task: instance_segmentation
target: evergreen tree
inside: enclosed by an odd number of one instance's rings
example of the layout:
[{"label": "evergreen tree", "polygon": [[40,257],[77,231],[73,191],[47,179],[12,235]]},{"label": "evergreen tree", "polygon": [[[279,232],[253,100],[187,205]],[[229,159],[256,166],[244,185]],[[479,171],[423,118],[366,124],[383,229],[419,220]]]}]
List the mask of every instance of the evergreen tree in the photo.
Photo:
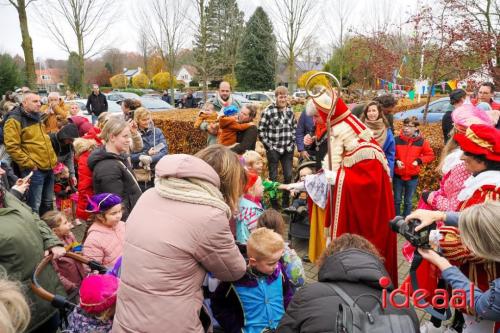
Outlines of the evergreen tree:
[{"label": "evergreen tree", "polygon": [[258,7],[248,21],[239,49],[239,57],[236,69],[236,75],[239,85],[242,89],[257,90],[264,90],[273,89],[275,84],[275,79],[277,55],[277,51],[276,38],[273,33],[273,26],[268,16],[262,7]]},{"label": "evergreen tree", "polygon": [[16,86],[22,84],[21,79],[21,73],[13,59],[9,54],[0,54],[0,98],[5,92],[9,90],[13,91]]},{"label": "evergreen tree", "polygon": [[[202,48],[206,47],[206,71],[210,80],[222,80],[222,77],[227,74],[235,75],[235,70],[239,45],[243,31],[244,15],[239,9],[236,0],[210,0],[206,9],[206,20],[204,26],[200,25],[198,33],[196,35],[196,45],[195,54],[202,55]],[[206,29],[206,33],[202,33],[201,29]],[[197,59],[202,58],[197,55]]]}]

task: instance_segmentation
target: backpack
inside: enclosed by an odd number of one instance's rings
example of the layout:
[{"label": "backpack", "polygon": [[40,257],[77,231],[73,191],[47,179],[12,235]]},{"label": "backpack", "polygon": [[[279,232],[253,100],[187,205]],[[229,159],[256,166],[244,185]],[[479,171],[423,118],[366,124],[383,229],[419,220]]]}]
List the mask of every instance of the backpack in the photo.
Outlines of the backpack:
[{"label": "backpack", "polygon": [[[378,333],[401,332],[415,332],[415,327],[410,316],[406,315],[385,313],[386,310],[382,306],[381,300],[376,296],[369,294],[364,294],[357,296],[354,300],[345,292],[339,287],[334,284],[328,283],[327,285],[341,298],[344,304],[339,304],[339,307],[335,323],[336,325],[334,332],[343,333],[359,333],[363,332]],[[358,300],[363,297],[371,297],[377,300],[376,306],[370,311],[365,311],[357,304]]]}]

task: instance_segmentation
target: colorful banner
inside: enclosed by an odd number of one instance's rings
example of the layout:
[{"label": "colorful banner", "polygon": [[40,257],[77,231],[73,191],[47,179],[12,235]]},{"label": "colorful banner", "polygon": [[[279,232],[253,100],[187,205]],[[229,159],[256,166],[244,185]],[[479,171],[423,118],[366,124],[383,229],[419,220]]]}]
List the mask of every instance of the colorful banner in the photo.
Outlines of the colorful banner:
[{"label": "colorful banner", "polygon": [[408,96],[411,101],[413,101],[415,97],[415,92],[416,91],[413,90],[409,91]]},{"label": "colorful banner", "polygon": [[446,82],[450,87],[453,90],[457,89],[457,80],[450,80]]}]

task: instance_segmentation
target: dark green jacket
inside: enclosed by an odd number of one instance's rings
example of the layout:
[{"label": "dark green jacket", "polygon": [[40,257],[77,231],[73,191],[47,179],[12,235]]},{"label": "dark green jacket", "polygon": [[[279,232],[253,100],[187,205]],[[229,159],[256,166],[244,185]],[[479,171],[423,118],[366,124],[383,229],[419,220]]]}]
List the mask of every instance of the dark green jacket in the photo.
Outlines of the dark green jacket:
[{"label": "dark green jacket", "polygon": [[[10,279],[20,281],[27,296],[31,312],[31,321],[28,328],[29,332],[45,322],[58,311],[50,303],[39,298],[32,293],[30,286],[32,274],[36,266],[44,256],[44,250],[63,244],[53,233],[49,227],[36,214],[32,213],[31,208],[17,199],[11,193],[5,192],[5,208],[0,208],[0,270],[5,270]],[[57,275],[52,266],[48,265],[39,278],[39,283],[50,292],[65,295],[64,289],[60,283]]]}]

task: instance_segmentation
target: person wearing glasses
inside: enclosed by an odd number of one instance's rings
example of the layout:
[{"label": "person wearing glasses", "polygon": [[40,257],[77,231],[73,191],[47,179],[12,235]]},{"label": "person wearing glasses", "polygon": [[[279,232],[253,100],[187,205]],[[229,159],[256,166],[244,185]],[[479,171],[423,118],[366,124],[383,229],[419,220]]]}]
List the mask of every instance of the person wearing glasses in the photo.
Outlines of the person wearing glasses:
[{"label": "person wearing glasses", "polygon": [[[393,184],[395,208],[396,215],[405,217],[410,214],[412,207],[412,198],[417,188],[419,175],[422,164],[428,163],[434,160],[435,156],[429,142],[423,138],[418,128],[419,122],[416,117],[411,117],[403,119],[403,128],[399,136],[395,138],[396,150]],[[401,212],[401,204],[403,201],[403,209]]]}]

